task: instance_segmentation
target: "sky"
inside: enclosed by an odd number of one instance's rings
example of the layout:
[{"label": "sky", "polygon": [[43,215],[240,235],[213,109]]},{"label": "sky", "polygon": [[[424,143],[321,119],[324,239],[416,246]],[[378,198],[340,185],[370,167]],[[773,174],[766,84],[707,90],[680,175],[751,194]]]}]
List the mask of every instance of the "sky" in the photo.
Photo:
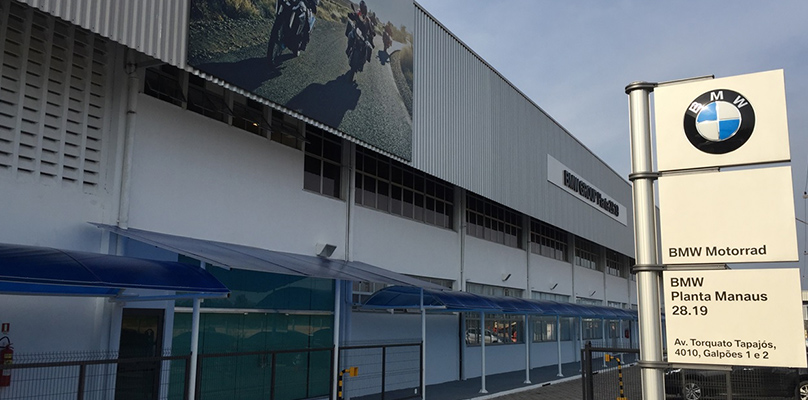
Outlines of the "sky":
[{"label": "sky", "polygon": [[506,0],[502,1],[458,0],[415,0],[430,14],[621,176],[627,180],[630,168],[628,97],[624,87],[635,81],[660,82],[709,75],[719,78],[778,69],[784,70],[800,262],[775,266],[801,268],[803,289],[808,289],[808,261],[804,255],[808,248],[805,222],[808,201],[802,197],[808,185],[808,63],[808,0],[751,1],[747,0],[677,1],[621,0]]}]

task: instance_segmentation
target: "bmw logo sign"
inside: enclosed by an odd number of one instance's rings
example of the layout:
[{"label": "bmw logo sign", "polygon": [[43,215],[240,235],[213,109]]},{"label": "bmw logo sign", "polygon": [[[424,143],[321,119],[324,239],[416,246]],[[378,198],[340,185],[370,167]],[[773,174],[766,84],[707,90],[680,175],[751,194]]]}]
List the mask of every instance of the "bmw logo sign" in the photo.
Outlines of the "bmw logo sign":
[{"label": "bmw logo sign", "polygon": [[731,90],[720,89],[703,93],[690,103],[684,117],[684,130],[688,139],[693,146],[703,152],[713,154],[725,154],[733,151],[745,144],[753,132],[755,124],[755,113],[752,106],[743,95]]}]

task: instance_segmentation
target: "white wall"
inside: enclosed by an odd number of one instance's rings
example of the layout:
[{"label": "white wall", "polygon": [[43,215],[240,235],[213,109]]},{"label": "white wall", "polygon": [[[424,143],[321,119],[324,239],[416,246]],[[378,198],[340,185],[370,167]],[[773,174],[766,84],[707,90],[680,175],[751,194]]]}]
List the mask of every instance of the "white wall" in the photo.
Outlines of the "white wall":
[{"label": "white wall", "polygon": [[136,228],[303,254],[314,255],[316,242],[337,244],[333,258],[342,258],[345,248],[346,202],[303,190],[303,156],[302,152],[171,105],[142,94],[138,101],[129,226]]},{"label": "white wall", "polygon": [[459,280],[460,255],[458,241],[458,235],[455,231],[440,228],[357,205],[354,209],[353,242],[353,252],[352,259],[364,262],[402,273],[423,276],[454,280]]},{"label": "white wall", "polygon": [[531,291],[551,293],[570,296],[570,299],[574,301],[573,297],[572,266],[569,262],[560,261],[530,253],[530,287]]},{"label": "white wall", "polygon": [[[527,258],[525,250],[510,247],[467,235],[465,241],[466,248],[464,261],[465,279],[470,282],[508,287],[527,290]],[[503,274],[511,274],[507,281],[502,281]]]},{"label": "white wall", "polygon": [[[110,340],[110,317],[115,306],[104,298],[52,296],[0,295],[0,302],[3,306],[1,322],[10,324],[9,337],[17,354],[71,351],[91,352],[108,351]],[[118,348],[117,337],[113,337],[114,348]]]}]

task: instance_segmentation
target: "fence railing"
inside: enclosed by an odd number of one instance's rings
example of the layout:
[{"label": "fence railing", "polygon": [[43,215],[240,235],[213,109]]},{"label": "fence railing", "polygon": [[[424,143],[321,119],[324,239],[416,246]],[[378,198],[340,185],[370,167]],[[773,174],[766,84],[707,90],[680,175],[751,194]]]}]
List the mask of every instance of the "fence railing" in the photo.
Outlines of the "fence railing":
[{"label": "fence railing", "polygon": [[[10,377],[10,386],[0,388],[0,398],[20,400],[47,399],[83,400],[140,398],[144,393],[154,399],[183,399],[188,388],[189,366],[189,356],[169,356],[134,358],[88,358],[86,356],[66,361],[20,362],[10,364],[0,365],[0,373],[8,373]],[[174,383],[180,390],[178,395],[170,396],[169,382]],[[29,360],[51,357],[55,354],[23,356]],[[180,371],[179,375],[171,372]]]},{"label": "fence railing", "polygon": [[620,398],[635,399],[641,399],[641,378],[638,367],[632,366],[634,361],[639,354],[639,349],[612,347],[594,347],[591,342],[587,342],[581,352],[582,387],[584,400],[612,400]]},{"label": "fence railing", "polygon": [[[190,371],[190,355],[132,358],[120,358],[116,353],[56,353],[33,355],[17,355],[14,365],[0,365],[0,373],[11,373],[11,386],[0,388],[0,399],[29,400],[88,400],[117,399],[188,400],[190,375],[196,373],[195,400],[287,400],[305,398],[324,398],[330,395],[333,383],[334,350],[330,348],[276,350],[230,353],[200,354],[196,371]],[[421,385],[421,342],[416,343],[374,344],[340,347],[340,368],[358,367],[359,375],[345,379],[345,390],[351,400],[369,396],[383,400],[397,400],[418,397]]]},{"label": "fence railing", "polygon": [[340,347],[340,368],[358,367],[358,376],[345,379],[343,389],[347,398],[358,400],[368,399],[389,400],[397,400],[419,398],[422,382],[421,365],[421,342],[413,342],[409,343],[357,345]]},{"label": "fence railing", "polygon": [[[762,399],[775,400],[808,398],[808,370],[794,368],[732,366],[704,366],[699,369],[682,368],[672,363],[664,372],[664,390],[667,398],[674,398],[691,400],[710,399],[728,400],[739,399]],[[581,350],[583,400],[642,399],[641,377],[640,368],[632,363],[639,351],[635,349],[596,347],[589,343]],[[604,355],[609,355],[610,361],[604,362]],[[615,357],[620,359],[621,363],[617,361]]]}]

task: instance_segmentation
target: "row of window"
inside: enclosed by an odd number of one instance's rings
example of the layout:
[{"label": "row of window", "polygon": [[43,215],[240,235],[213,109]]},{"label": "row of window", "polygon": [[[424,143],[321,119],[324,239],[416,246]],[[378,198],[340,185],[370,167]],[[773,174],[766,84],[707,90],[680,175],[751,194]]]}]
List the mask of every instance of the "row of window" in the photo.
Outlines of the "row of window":
[{"label": "row of window", "polygon": [[[147,69],[144,82],[144,93],[232,126],[305,151],[303,189],[340,199],[344,198],[343,166],[345,157],[342,139],[246,97],[171,66],[164,65]],[[357,146],[355,168],[355,200],[357,204],[443,228],[454,229],[454,185],[368,149]],[[602,271],[612,275],[633,278],[629,271],[631,260],[627,257],[548,224],[530,218],[529,250],[535,254],[567,262],[572,255],[574,264],[586,268]],[[468,235],[516,248],[523,248],[523,214],[468,191],[466,198],[466,231]],[[575,241],[571,255],[569,248],[571,239]]]},{"label": "row of window", "polygon": [[[485,323],[482,327],[479,313],[465,313],[465,341],[467,345],[481,345],[483,339],[486,345],[517,344],[525,342],[524,331],[524,316],[507,314],[485,314]],[[541,316],[531,316],[528,320],[531,325],[531,342],[535,343],[542,342],[571,341],[573,336],[574,318],[569,317]],[[582,340],[600,340],[604,338],[603,319],[581,319],[581,326]],[[606,338],[611,339],[621,338],[620,321],[612,320],[606,320]]]},{"label": "row of window", "polygon": [[444,228],[453,229],[454,199],[454,189],[452,185],[401,163],[367,149],[358,147],[356,151],[355,203]]},{"label": "row of window", "polygon": [[476,294],[487,296],[504,297],[511,297],[522,298],[523,290],[514,288],[480,284],[468,282],[466,285],[466,292]]}]

